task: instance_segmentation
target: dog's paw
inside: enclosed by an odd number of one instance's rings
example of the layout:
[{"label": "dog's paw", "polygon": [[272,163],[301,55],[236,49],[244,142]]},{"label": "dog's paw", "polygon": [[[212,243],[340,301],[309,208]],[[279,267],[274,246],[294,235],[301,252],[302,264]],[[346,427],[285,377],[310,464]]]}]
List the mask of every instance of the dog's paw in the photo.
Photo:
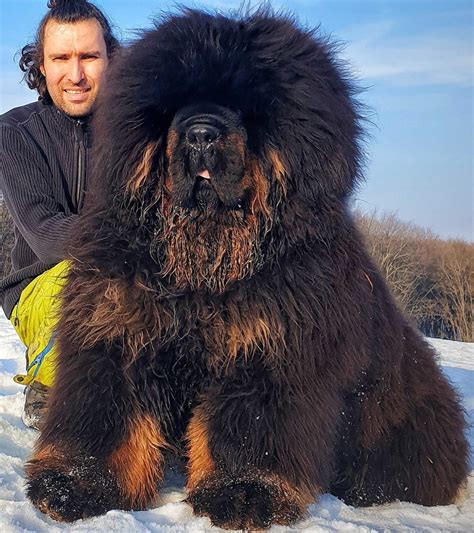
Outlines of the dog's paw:
[{"label": "dog's paw", "polygon": [[280,487],[266,480],[258,479],[234,479],[212,480],[202,483],[191,492],[188,499],[192,505],[195,513],[209,517],[213,525],[227,529],[240,529],[249,530],[269,528],[273,523],[289,525],[293,523],[302,517],[304,510],[296,499],[284,493]]},{"label": "dog's paw", "polygon": [[70,522],[80,519],[100,515],[118,506],[118,493],[116,485],[110,476],[106,476],[102,470],[96,467],[91,469],[91,465],[78,465],[63,471],[48,469],[39,469],[40,465],[35,464],[35,474],[29,477],[27,485],[27,496],[38,509],[58,521]]}]

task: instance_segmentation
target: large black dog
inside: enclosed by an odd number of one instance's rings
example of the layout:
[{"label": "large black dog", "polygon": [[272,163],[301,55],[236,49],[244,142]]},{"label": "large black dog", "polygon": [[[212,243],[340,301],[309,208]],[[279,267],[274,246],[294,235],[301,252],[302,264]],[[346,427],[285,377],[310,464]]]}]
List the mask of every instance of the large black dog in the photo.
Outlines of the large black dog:
[{"label": "large black dog", "polygon": [[166,449],[184,453],[188,459],[187,486],[193,510],[225,528],[259,528],[295,522],[322,492],[330,491],[352,505],[367,505],[399,499],[431,505],[452,503],[467,474],[467,444],[463,435],[464,419],[455,394],[436,364],[432,350],[397,309],[387,288],[366,252],[347,208],[348,197],[360,178],[362,119],[350,80],[336,60],[332,44],[286,19],[263,10],[240,19],[189,11],[165,19],[120,55],[112,69],[96,125],[96,164],[87,207],[73,238],[71,267],[58,330],[59,356],[57,383],[50,398],[49,412],[34,454],[26,467],[29,497],[39,509],[57,519],[69,521],[114,509],[144,509],[156,504]]}]

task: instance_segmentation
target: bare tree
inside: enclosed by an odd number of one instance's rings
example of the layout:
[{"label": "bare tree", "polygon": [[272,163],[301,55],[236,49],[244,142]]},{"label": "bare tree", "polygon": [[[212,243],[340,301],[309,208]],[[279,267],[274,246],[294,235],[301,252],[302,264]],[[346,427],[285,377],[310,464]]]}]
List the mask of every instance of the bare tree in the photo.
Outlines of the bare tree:
[{"label": "bare tree", "polygon": [[14,235],[13,224],[10,216],[4,202],[3,197],[0,192],[0,279],[6,276],[11,271],[11,252],[14,242]]},{"label": "bare tree", "polygon": [[420,246],[426,241],[434,237],[431,233],[410,223],[403,222],[394,213],[385,213],[379,216],[375,210],[370,215],[356,210],[356,220],[364,236],[368,250],[378,265],[399,305],[414,318],[418,318],[427,312],[426,306],[427,302],[426,297],[431,288],[424,283],[426,275],[423,262],[419,259]]},{"label": "bare tree", "polygon": [[451,240],[443,243],[440,247],[438,270],[438,282],[440,290],[445,296],[439,302],[441,314],[448,323],[456,340],[470,341],[474,340],[473,327],[473,296],[474,246],[463,241],[457,240]]},{"label": "bare tree", "polygon": [[473,295],[474,245],[460,240],[443,241],[435,235],[412,224],[404,222],[392,213],[378,215],[375,211],[368,214],[356,210],[355,215],[359,227],[364,236],[368,250],[379,267],[399,305],[416,321],[425,334],[465,341],[474,341],[473,326]]}]

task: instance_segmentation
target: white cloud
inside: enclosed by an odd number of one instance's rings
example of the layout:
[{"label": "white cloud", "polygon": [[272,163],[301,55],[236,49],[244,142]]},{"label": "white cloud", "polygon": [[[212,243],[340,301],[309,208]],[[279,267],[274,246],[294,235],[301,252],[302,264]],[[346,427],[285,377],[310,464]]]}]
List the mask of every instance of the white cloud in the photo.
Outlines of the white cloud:
[{"label": "white cloud", "polygon": [[399,85],[426,85],[430,84],[469,87],[473,86],[473,63],[471,39],[462,33],[455,34],[447,31],[435,33],[434,32],[415,35],[393,36],[394,23],[384,22],[379,24],[372,24],[350,30],[344,35],[347,45],[342,53],[363,80],[374,80],[383,79]]}]

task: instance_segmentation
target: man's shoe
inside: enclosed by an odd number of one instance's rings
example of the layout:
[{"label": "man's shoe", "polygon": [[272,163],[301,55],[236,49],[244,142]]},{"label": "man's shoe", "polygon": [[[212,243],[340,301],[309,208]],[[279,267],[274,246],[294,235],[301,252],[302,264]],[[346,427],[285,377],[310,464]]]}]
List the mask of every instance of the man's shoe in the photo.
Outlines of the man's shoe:
[{"label": "man's shoe", "polygon": [[24,410],[22,415],[22,419],[25,425],[36,430],[40,430],[46,414],[46,405],[49,388],[38,382],[32,382],[31,384],[25,387],[25,401]]}]

